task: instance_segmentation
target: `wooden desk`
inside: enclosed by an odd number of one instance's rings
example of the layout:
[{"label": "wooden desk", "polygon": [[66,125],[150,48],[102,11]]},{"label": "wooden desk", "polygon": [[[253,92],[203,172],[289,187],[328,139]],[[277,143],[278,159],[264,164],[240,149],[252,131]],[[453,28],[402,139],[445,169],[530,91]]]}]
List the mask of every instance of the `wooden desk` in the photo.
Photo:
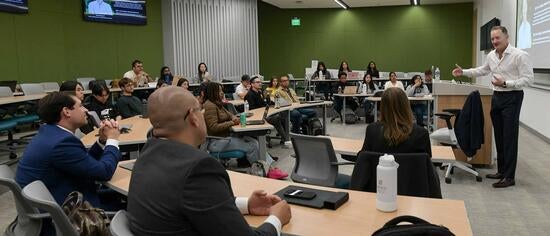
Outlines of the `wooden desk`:
[{"label": "wooden desk", "polygon": [[[390,213],[384,213],[376,210],[376,194],[373,193],[329,188],[289,182],[264,178],[228,171],[233,191],[236,196],[249,196],[254,190],[263,189],[269,193],[274,193],[291,184],[312,188],[334,191],[347,191],[350,195],[349,201],[336,210],[316,209],[295,205],[291,205],[292,217],[290,223],[284,226],[282,230],[285,233],[300,235],[370,235],[376,230],[382,227],[384,223],[399,215],[413,215],[424,219],[434,224],[447,226],[454,234],[464,236],[472,235],[471,227],[463,200],[447,200],[402,196],[398,196],[398,211]],[[131,171],[118,167],[112,178],[106,185],[122,194],[127,195],[131,176]],[[245,216],[248,223],[253,226],[258,226],[262,224],[266,216]]]},{"label": "wooden desk", "polygon": [[374,96],[374,93],[370,94],[366,93],[345,94],[346,93],[336,93],[332,95],[336,97],[342,97],[343,101],[343,107],[341,111],[341,115],[342,119],[341,118],[342,125],[346,126],[345,117],[346,104],[345,99],[347,97],[370,97]]},{"label": "wooden desk", "polygon": [[[132,125],[131,129],[129,133],[121,134],[119,138],[119,144],[120,146],[124,145],[143,144],[147,141],[147,135],[148,131],[153,127],[147,118],[142,118],[139,116],[135,116],[119,121],[119,125]],[[97,141],[98,137],[98,129],[96,128],[95,130],[87,134],[81,138],[81,140],[86,148],[90,147]]]},{"label": "wooden desk", "polygon": [[45,93],[43,94],[39,94],[29,95],[19,96],[5,97],[1,97],[0,100],[0,105],[3,105],[12,104],[30,101],[39,100],[48,94]]}]

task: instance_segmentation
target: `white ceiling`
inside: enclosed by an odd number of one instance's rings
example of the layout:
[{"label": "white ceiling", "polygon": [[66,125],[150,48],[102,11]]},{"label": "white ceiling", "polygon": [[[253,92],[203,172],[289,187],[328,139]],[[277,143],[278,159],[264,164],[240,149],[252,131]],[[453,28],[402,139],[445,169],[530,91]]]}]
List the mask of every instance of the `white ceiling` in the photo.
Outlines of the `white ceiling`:
[{"label": "white ceiling", "polygon": [[[342,8],[333,0],[262,0],[265,2],[280,8]],[[353,8],[356,7],[366,7],[387,6],[410,5],[410,0],[342,0],[349,6]],[[473,0],[420,0],[421,5],[442,4],[458,3],[469,2],[473,2]]]}]

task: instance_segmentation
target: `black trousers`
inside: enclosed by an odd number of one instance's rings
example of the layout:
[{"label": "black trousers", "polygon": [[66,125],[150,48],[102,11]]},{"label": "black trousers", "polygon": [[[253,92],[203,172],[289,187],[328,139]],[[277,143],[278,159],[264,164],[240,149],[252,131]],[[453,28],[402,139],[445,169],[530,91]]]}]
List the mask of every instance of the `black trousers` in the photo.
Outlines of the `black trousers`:
[{"label": "black trousers", "polygon": [[506,178],[514,179],[517,162],[518,148],[519,118],[524,95],[523,91],[513,91],[505,92],[495,91],[492,97],[491,117],[494,131],[497,154],[497,160],[498,172]]}]

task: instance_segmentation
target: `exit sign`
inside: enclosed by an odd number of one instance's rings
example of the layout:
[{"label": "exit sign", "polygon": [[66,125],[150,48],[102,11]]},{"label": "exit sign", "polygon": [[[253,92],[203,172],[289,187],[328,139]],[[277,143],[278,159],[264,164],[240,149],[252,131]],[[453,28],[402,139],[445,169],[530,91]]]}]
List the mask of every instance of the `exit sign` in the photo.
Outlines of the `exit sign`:
[{"label": "exit sign", "polygon": [[294,27],[302,25],[301,24],[300,19],[296,17],[295,17],[291,19],[291,26],[295,26]]}]

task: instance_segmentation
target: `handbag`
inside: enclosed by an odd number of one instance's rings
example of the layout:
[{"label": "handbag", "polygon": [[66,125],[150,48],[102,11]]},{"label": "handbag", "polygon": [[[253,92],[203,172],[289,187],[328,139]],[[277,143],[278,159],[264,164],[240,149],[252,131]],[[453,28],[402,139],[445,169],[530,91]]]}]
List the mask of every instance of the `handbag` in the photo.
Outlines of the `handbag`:
[{"label": "handbag", "polygon": [[72,191],[67,197],[62,205],[63,212],[68,216],[70,222],[76,230],[81,236],[111,236],[108,226],[110,221],[103,209],[95,208],[87,201],[83,201],[83,194],[77,191]]},{"label": "handbag", "polygon": [[[372,234],[374,236],[455,236],[448,228],[440,225],[435,225],[428,222],[418,217],[405,215],[406,216],[399,216],[387,222],[383,227]],[[412,224],[406,224],[398,225],[403,222],[408,222]]]}]

